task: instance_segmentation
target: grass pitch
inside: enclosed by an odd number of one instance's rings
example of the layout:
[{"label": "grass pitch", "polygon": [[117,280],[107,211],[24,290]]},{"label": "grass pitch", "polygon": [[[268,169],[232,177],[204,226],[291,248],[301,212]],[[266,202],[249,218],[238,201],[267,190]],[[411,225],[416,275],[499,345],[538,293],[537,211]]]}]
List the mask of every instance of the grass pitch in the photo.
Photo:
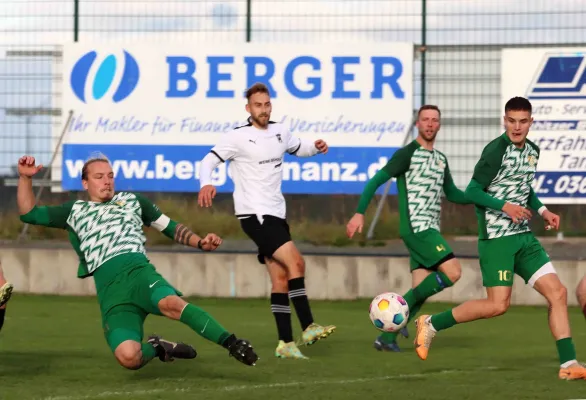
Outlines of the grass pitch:
[{"label": "grass pitch", "polygon": [[[347,399],[388,398],[417,399],[586,399],[586,381],[566,382],[557,379],[558,363],[555,346],[548,329],[546,308],[538,307],[514,307],[502,317],[454,327],[437,335],[427,361],[420,361],[413,351],[412,338],[399,340],[403,353],[379,353],[371,345],[377,333],[368,320],[368,301],[342,302],[311,302],[317,322],[338,325],[338,330],[329,338],[302,350],[311,360],[279,360],[272,355],[277,342],[273,317],[267,300],[214,299],[190,299],[218,319],[224,326],[252,342],[261,357],[256,367],[248,367],[229,357],[224,349],[204,340],[180,323],[153,316],[146,319],[145,334],[157,333],[172,340],[184,341],[197,347],[198,357],[194,360],[179,360],[166,365],[155,359],[140,371],[127,371],[117,364],[105,342],[101,329],[98,306],[95,298],[14,295],[9,304],[6,323],[0,335],[0,399],[76,400],[95,399],[281,399]],[[573,334],[579,357],[586,361],[586,323],[578,309],[572,308],[571,315]],[[448,305],[429,304],[422,309],[425,313],[443,310]],[[300,332],[295,313],[293,314],[296,338]],[[409,324],[410,333],[414,334],[414,325]]]}]

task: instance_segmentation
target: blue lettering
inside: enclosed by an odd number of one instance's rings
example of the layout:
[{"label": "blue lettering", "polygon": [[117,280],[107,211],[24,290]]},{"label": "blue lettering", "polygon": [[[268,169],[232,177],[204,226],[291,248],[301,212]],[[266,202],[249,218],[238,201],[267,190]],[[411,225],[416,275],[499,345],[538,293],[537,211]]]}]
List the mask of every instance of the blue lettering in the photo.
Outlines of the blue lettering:
[{"label": "blue lettering", "polygon": [[350,57],[344,56],[342,57],[333,57],[332,60],[335,65],[335,87],[332,93],[332,98],[353,98],[357,99],[360,98],[360,91],[346,91],[344,88],[344,82],[354,80],[354,73],[344,73],[344,66],[347,64],[360,64],[360,57]]},{"label": "blue lettering", "polygon": [[[197,89],[197,83],[193,75],[196,70],[196,63],[192,58],[183,56],[170,56],[166,58],[166,60],[169,66],[169,87],[166,93],[166,97],[176,98],[174,97],[184,98],[189,97],[195,93]],[[178,89],[178,83],[182,81],[187,82],[187,88],[182,90]],[[185,71],[179,71],[180,66],[185,66]]]},{"label": "blue lettering", "polygon": [[[374,66],[374,77],[373,90],[370,94],[373,99],[381,99],[383,96],[383,84],[389,85],[395,97],[402,100],[405,96],[405,94],[398,82],[399,78],[402,76],[403,68],[402,63],[396,57],[372,57],[371,61]],[[393,71],[391,75],[383,75],[383,69],[384,65],[390,65],[393,67]]]},{"label": "blue lettering", "polygon": [[304,91],[299,89],[294,82],[293,75],[297,67],[303,64],[308,64],[315,70],[320,70],[321,65],[319,60],[314,57],[306,56],[300,56],[292,60],[287,66],[284,73],[284,78],[285,84],[289,92],[294,96],[301,99],[307,99],[317,97],[321,92],[321,79],[317,77],[308,77],[306,82],[312,86],[311,89]]},{"label": "blue lettering", "polygon": [[[274,89],[270,81],[273,76],[275,72],[275,64],[270,58],[266,57],[255,57],[245,57],[244,60],[247,66],[247,87],[249,87],[256,83],[263,83],[268,87],[270,96],[273,98],[277,98],[277,93]],[[258,75],[256,71],[258,64],[265,66],[265,71],[264,75]]]},{"label": "blue lettering", "polygon": [[219,90],[218,85],[220,80],[231,80],[231,73],[220,73],[218,69],[219,65],[224,63],[229,64],[234,64],[234,57],[222,56],[224,57],[208,57],[207,60],[210,66],[209,89],[206,94],[206,97],[211,98],[230,98],[234,97],[234,90]]}]

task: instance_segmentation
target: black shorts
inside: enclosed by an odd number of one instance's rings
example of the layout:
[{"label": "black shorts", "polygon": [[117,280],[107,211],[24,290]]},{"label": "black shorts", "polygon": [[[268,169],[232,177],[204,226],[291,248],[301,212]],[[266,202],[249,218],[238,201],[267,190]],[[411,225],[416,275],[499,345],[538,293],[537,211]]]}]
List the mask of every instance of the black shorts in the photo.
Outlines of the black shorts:
[{"label": "black shorts", "polygon": [[264,256],[270,258],[278,248],[291,240],[289,226],[286,220],[274,216],[268,215],[263,215],[263,224],[261,225],[256,215],[251,215],[240,219],[241,226],[243,230],[258,247],[258,259],[261,264],[265,263]]}]

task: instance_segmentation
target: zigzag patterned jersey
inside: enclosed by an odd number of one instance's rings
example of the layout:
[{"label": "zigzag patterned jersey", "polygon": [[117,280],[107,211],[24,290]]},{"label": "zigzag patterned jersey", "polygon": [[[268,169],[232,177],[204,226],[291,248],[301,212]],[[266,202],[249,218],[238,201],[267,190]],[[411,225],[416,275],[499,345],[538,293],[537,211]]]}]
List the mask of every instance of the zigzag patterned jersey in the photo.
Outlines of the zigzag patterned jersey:
[{"label": "zigzag patterned jersey", "polygon": [[410,144],[398,150],[383,169],[389,176],[397,178],[397,184],[399,201],[400,223],[400,231],[401,235],[421,232],[430,229],[440,230],[441,195],[443,190],[457,202],[464,202],[464,195],[454,184],[449,169],[447,157],[436,149],[430,151],[424,148],[416,141],[412,141]]},{"label": "zigzag patterned jersey", "polygon": [[43,217],[33,222],[36,224],[69,230],[69,239],[80,259],[78,274],[81,278],[91,275],[98,268],[106,262],[122,254],[137,254],[146,256],[145,244],[146,240],[143,230],[143,225],[153,226],[162,231],[169,223],[168,217],[164,216],[157,206],[142,196],[127,192],[119,192],[110,201],[102,203],[80,200],[69,202],[59,206],[48,206],[40,207],[43,211]]},{"label": "zigzag patterned jersey", "polygon": [[[487,194],[502,201],[527,207],[531,193],[531,187],[537,168],[539,156],[539,146],[528,140],[523,148],[516,147],[504,133],[502,135],[490,142],[484,149],[480,159],[476,165],[473,176],[474,180],[481,184]],[[490,239],[522,233],[531,231],[527,220],[516,224],[504,211],[476,206],[479,228],[479,239]]]}]

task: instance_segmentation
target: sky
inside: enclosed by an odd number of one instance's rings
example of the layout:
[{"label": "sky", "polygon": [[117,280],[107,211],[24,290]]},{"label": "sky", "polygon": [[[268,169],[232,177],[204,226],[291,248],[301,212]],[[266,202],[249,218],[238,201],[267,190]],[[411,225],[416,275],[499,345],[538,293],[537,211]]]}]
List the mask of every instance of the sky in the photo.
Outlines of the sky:
[{"label": "sky", "polygon": [[[51,127],[49,117],[15,117],[5,115],[6,108],[20,107],[59,106],[54,86],[56,70],[49,58],[17,60],[6,56],[6,51],[17,49],[50,49],[73,40],[73,0],[5,0],[0,3],[0,165],[0,176],[9,173],[14,160],[24,152],[34,152],[47,162],[51,153],[50,143]],[[252,41],[267,43],[359,42],[421,41],[421,0],[252,0]],[[586,41],[586,1],[582,0],[473,0],[427,0],[427,45],[493,45],[568,44]],[[219,41],[241,43],[246,39],[246,1],[178,0],[163,1],[141,0],[80,0],[79,41],[136,41],[147,40],[152,43],[183,40],[189,43]],[[428,58],[428,98],[443,105],[451,112],[466,116],[498,117],[499,97],[499,67],[498,48],[490,50],[468,47],[457,50],[434,52],[432,46]],[[468,139],[468,145],[453,146],[453,155],[462,159],[453,169],[465,171],[471,167],[466,157],[477,151],[493,129],[489,127],[477,139]],[[469,130],[464,127],[453,130],[447,141],[460,137],[458,129]],[[470,81],[458,84],[458,76],[471,76]],[[415,79],[415,92],[420,93],[422,85]],[[477,96],[479,86],[487,96]]]}]

